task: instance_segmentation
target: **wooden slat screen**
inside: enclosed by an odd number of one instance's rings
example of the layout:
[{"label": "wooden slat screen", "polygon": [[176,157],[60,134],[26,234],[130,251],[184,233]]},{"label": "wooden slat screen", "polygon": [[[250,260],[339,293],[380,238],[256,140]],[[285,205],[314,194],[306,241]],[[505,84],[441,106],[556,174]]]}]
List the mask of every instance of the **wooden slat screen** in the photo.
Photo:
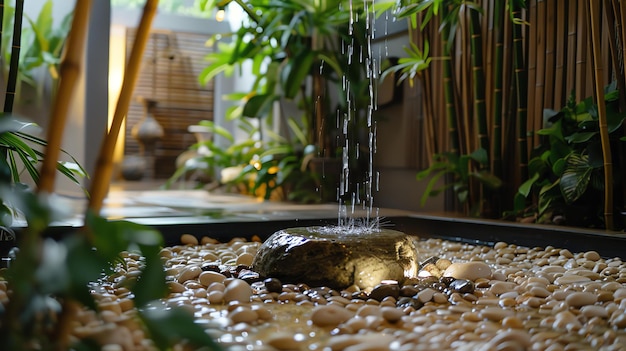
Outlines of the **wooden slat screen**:
[{"label": "wooden slat screen", "polygon": [[[194,136],[187,131],[188,126],[196,124],[202,120],[213,120],[214,93],[213,82],[203,85],[198,82],[198,76],[206,64],[203,57],[212,49],[204,45],[208,36],[199,34],[163,31],[156,31],[151,34],[144,55],[144,63],[134,91],[134,98],[129,107],[125,137],[124,155],[140,155],[140,144],[132,137],[131,130],[144,116],[144,106],[138,101],[139,97],[155,99],[158,103],[154,112],[155,117],[164,129],[165,137],[158,142],[155,154],[154,177],[158,179],[168,178],[175,170],[175,159],[196,141]],[[128,29],[126,37],[128,58],[134,40],[136,29]]]}]

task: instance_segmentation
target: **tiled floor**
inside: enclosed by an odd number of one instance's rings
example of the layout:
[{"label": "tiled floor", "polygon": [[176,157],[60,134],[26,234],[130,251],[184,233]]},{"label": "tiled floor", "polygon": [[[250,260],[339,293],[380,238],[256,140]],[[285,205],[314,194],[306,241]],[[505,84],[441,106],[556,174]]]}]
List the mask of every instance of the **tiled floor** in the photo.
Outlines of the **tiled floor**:
[{"label": "tiled floor", "polygon": [[[112,184],[100,214],[110,219],[122,219],[149,225],[201,224],[220,223],[290,221],[339,218],[339,204],[298,204],[282,202],[266,201],[247,196],[199,190],[178,189],[166,190],[160,189],[161,182],[129,182]],[[74,215],[55,224],[63,226],[82,226],[82,217],[86,203],[84,199],[68,198],[60,198],[61,207],[71,209]],[[383,216],[402,216],[409,212],[385,209],[375,209],[368,215],[372,217]],[[345,209],[349,217],[365,217],[369,214],[363,209]]]}]

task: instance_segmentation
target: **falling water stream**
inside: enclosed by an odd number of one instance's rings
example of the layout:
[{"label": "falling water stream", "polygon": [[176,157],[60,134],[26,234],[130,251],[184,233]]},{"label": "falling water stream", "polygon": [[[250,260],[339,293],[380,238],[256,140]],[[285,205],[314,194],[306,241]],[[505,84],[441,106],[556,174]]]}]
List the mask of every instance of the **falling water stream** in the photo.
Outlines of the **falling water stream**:
[{"label": "falling water stream", "polygon": [[[377,108],[376,81],[380,74],[381,54],[375,57],[372,45],[376,35],[376,17],[374,11],[374,0],[362,0],[364,19],[357,13],[351,0],[349,4],[350,17],[348,33],[353,39],[349,42],[342,42],[342,49],[348,56],[348,65],[364,65],[368,87],[369,100],[365,111],[359,111],[359,107],[355,105],[353,85],[346,73],[342,78],[342,87],[347,107],[345,114],[338,111],[337,128],[341,130],[344,142],[342,149],[342,168],[338,192],[339,206],[338,225],[343,231],[358,232],[378,230],[380,221],[379,209],[374,207],[374,192],[379,191],[379,173],[374,171],[373,163],[376,150],[376,134],[377,126],[374,116],[374,112]],[[359,141],[353,144],[350,143],[349,126],[357,127],[353,120],[357,118],[359,113],[365,113],[366,118],[368,151],[367,169],[363,183],[355,184],[355,189],[350,192],[350,164],[353,156],[357,161],[361,156]],[[365,48],[359,47],[354,38],[354,24],[359,21],[365,21],[366,37]],[[355,220],[354,215],[357,210],[365,210],[365,215],[363,219]]]}]

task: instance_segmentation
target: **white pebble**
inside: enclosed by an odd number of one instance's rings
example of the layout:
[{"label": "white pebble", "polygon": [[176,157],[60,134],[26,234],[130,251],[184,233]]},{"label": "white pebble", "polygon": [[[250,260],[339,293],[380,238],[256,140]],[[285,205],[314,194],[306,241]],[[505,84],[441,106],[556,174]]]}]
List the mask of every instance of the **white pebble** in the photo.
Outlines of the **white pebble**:
[{"label": "white pebble", "polygon": [[211,284],[216,282],[219,283],[223,283],[226,278],[223,274],[217,272],[211,271],[205,271],[201,273],[200,272],[198,279],[200,283],[201,284],[206,287],[210,286]]},{"label": "white pebble", "polygon": [[254,255],[250,253],[243,253],[237,257],[236,263],[237,265],[241,265],[250,266],[252,263],[254,259]]},{"label": "white pebble", "polygon": [[583,306],[580,310],[583,315],[588,318],[597,317],[603,318],[607,318],[608,317],[608,313],[606,309],[602,306],[592,305],[588,305],[587,306]]},{"label": "white pebble", "polygon": [[244,302],[249,302],[253,292],[249,284],[244,281],[240,279],[234,279],[228,283],[224,292],[224,300],[227,302],[237,301]]},{"label": "white pebble", "polygon": [[578,275],[574,274],[566,274],[555,279],[555,284],[558,285],[563,285],[570,284],[587,282],[591,281],[591,279],[585,276]]},{"label": "white pebble", "polygon": [[480,278],[491,278],[492,274],[491,268],[487,264],[483,262],[475,261],[463,263],[453,263],[444,271],[443,276],[446,277],[452,277],[456,279],[465,279],[473,281]]},{"label": "white pebble", "polygon": [[588,260],[593,261],[597,261],[602,257],[595,251],[589,251],[584,253],[583,257]]},{"label": "white pebble", "polygon": [[179,283],[183,283],[190,280],[196,279],[202,272],[201,268],[197,266],[189,266],[182,270],[182,271],[177,279]]}]

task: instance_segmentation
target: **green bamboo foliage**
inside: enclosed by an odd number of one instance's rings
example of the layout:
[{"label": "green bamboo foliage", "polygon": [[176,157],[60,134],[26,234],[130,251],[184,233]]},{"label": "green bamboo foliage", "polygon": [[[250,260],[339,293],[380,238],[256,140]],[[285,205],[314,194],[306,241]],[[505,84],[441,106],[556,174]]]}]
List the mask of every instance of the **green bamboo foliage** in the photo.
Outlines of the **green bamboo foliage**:
[{"label": "green bamboo foliage", "polygon": [[516,116],[518,137],[519,171],[522,183],[528,178],[528,151],[527,128],[527,108],[528,98],[527,73],[525,69],[523,40],[522,33],[522,28],[523,24],[521,18],[522,5],[521,1],[513,0],[510,5],[512,12],[511,16],[513,20],[514,67],[517,98],[517,105]]},{"label": "green bamboo foliage", "polygon": [[614,230],[613,213],[613,170],[612,155],[609,137],[606,106],[604,95],[604,89],[602,59],[601,38],[600,34],[601,28],[600,0],[591,0],[589,4],[589,10],[592,40],[593,62],[595,77],[596,102],[598,107],[598,112],[600,133],[602,149],[604,169],[604,211],[605,227],[610,230]]},{"label": "green bamboo foliage", "polygon": [[14,25],[12,47],[9,76],[8,75],[7,87],[5,96],[4,111],[6,113],[12,112],[15,98],[18,73],[19,55],[20,57],[21,42],[22,20],[23,16],[24,0],[17,0],[15,6]]}]

